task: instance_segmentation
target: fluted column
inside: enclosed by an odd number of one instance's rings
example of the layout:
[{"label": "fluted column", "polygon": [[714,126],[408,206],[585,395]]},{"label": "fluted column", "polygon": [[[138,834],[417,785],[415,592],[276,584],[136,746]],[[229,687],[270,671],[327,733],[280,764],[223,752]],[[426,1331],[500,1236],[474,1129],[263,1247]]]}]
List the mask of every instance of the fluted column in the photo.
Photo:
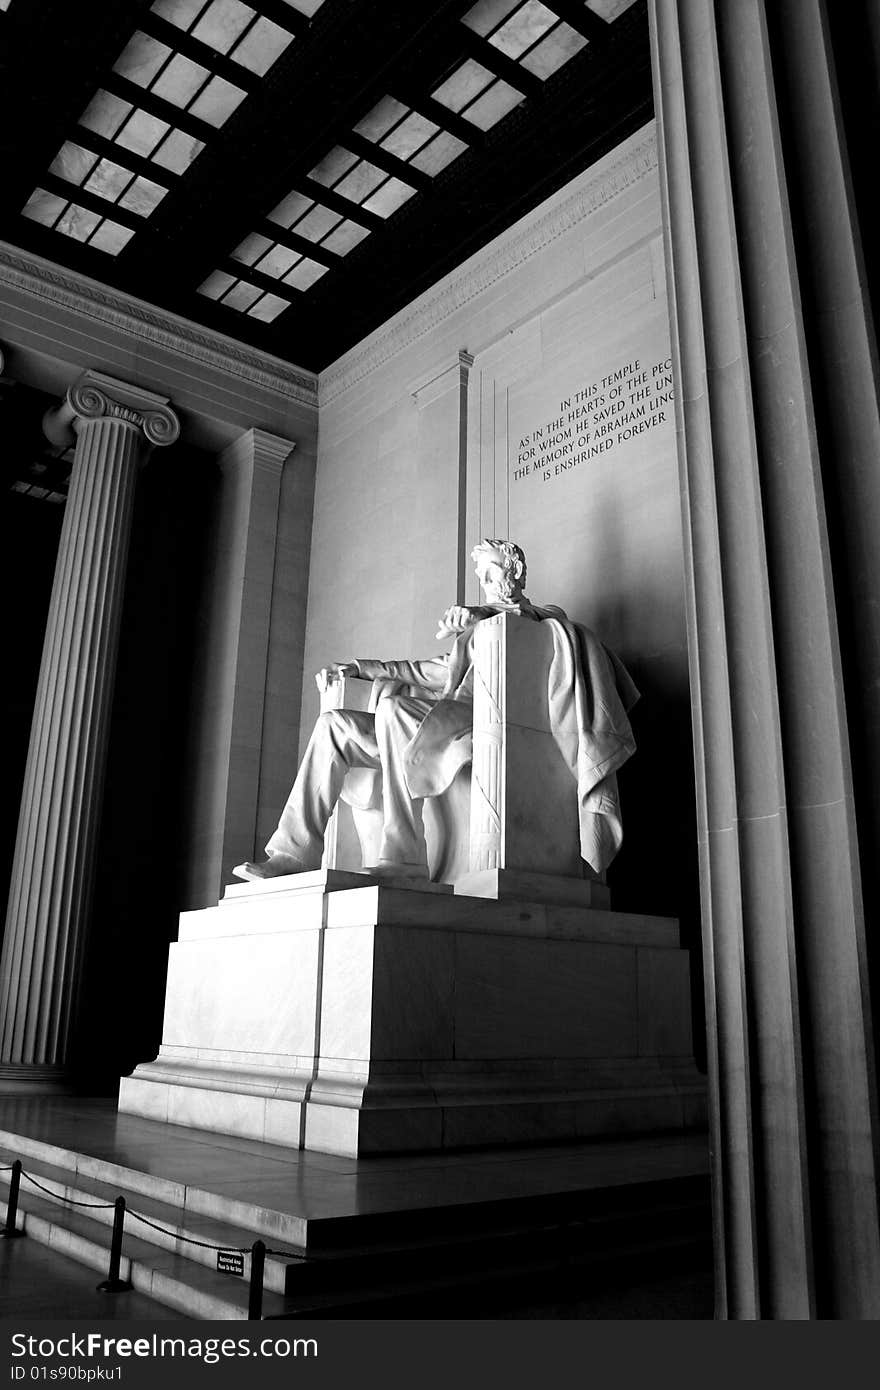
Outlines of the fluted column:
[{"label": "fluted column", "polygon": [[118,642],[137,470],[152,446],[172,444],[179,434],[179,422],[165,399],[90,370],[68,392],[62,406],[48,414],[43,426],[52,443],[76,445],[51,599],[25,777],[0,974],[0,1085],[50,1086],[64,1079],[88,928]]},{"label": "fluted column", "polygon": [[697,781],[711,1094],[718,1314],[730,1318],[880,1317],[877,1108],[863,895],[876,858],[854,778],[853,760],[870,740],[877,691],[864,685],[876,662],[876,566],[862,565],[860,601],[875,620],[849,651],[847,594],[876,514],[877,416],[876,357],[870,309],[859,287],[859,235],[848,183],[833,61],[821,0],[765,5],[762,0],[650,0],[676,391]]}]

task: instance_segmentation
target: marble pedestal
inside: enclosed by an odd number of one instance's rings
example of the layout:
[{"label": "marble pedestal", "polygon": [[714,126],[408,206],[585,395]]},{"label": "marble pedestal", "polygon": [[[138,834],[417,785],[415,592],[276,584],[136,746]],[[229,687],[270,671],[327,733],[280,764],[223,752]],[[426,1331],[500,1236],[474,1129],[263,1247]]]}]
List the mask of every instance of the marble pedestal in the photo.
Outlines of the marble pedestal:
[{"label": "marble pedestal", "polygon": [[182,914],[179,941],[171,946],[163,1039],[160,1055],[121,1082],[119,1109],[163,1121],[315,1150],[351,1156],[690,1129],[705,1123],[704,1083],[692,1060],[688,955],[679,948],[675,921],[550,903],[488,899],[378,883],[360,874],[332,870],[230,887],[219,907]]}]

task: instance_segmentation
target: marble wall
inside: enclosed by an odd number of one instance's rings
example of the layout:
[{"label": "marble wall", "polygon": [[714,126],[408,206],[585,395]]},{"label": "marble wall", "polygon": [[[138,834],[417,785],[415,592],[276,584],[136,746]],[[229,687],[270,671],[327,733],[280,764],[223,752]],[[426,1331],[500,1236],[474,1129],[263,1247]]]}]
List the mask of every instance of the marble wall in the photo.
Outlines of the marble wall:
[{"label": "marble wall", "polygon": [[305,737],[318,707],[310,674],[332,659],[433,654],[435,619],[457,596],[476,601],[477,587],[465,557],[479,535],[510,535],[524,546],[529,562],[529,594],[535,602],[555,602],[596,631],[627,660],[644,696],[636,717],[640,754],[625,772],[627,839],[616,870],[617,906],[668,912],[697,920],[683,567],[655,134],[653,122],[568,185],[322,374],[319,382],[320,422],[301,728]]}]

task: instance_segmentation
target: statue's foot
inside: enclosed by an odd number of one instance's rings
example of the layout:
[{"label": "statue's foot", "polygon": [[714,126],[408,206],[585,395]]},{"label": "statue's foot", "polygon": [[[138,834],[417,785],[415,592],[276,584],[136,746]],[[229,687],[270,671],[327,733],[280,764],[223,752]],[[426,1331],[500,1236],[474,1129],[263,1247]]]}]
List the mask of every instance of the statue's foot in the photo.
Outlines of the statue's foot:
[{"label": "statue's foot", "polygon": [[375,865],[365,867],[364,872],[370,875],[381,878],[408,878],[429,879],[429,872],[426,864],[401,863],[383,859],[379,859]]},{"label": "statue's foot", "polygon": [[302,863],[289,855],[280,853],[271,855],[265,862],[259,864],[247,862],[234,867],[232,873],[237,877],[246,881],[261,880],[310,871]]}]

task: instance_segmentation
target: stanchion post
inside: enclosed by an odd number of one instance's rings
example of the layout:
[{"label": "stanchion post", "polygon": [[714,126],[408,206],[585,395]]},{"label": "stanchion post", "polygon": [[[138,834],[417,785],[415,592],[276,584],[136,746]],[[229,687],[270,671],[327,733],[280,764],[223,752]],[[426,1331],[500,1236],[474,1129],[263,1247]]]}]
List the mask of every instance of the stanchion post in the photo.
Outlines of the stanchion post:
[{"label": "stanchion post", "polygon": [[266,1247],[265,1243],[258,1239],[253,1243],[252,1250],[249,1295],[248,1320],[262,1320],[263,1282]]},{"label": "stanchion post", "polygon": [[131,1282],[120,1278],[121,1255],[126,1204],[124,1197],[120,1196],[115,1199],[115,1207],[108,1278],[97,1285],[98,1290],[108,1292],[118,1292],[130,1290],[134,1287]]},{"label": "stanchion post", "polygon": [[22,1164],[21,1160],[15,1160],[12,1165],[7,1209],[6,1222],[0,1236],[10,1239],[23,1236],[25,1232],[17,1228],[17,1214]]}]

